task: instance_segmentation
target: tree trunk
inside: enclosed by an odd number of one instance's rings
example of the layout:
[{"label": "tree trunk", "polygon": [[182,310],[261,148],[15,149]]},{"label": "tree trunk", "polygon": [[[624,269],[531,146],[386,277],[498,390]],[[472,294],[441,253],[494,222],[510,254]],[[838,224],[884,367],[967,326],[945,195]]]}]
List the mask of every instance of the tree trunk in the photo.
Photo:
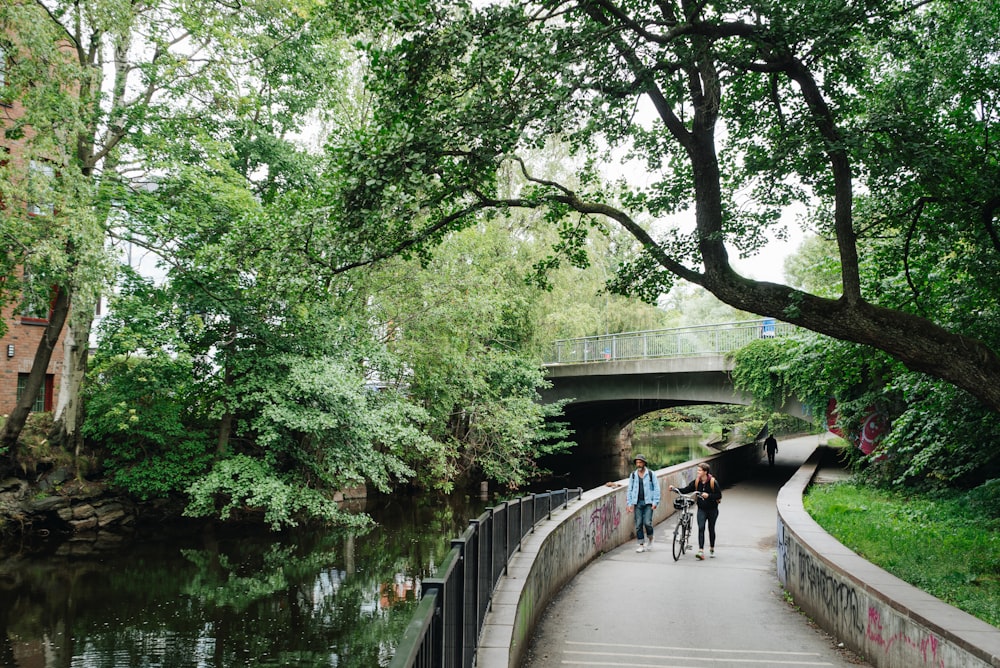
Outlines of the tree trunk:
[{"label": "tree trunk", "polygon": [[219,433],[217,442],[216,455],[216,459],[222,459],[228,450],[228,444],[231,433],[233,420],[233,416],[232,412],[227,410],[222,416],[219,427]]},{"label": "tree trunk", "polygon": [[45,381],[46,374],[51,357],[67,318],[70,306],[70,291],[68,287],[56,287],[55,298],[48,322],[35,354],[33,363],[21,396],[4,425],[0,440],[0,449],[6,449],[11,462],[16,461],[18,441],[31,409]]},{"label": "tree trunk", "polygon": [[69,322],[64,340],[64,360],[62,381],[60,385],[58,399],[54,412],[54,423],[49,439],[79,457],[81,441],[80,430],[83,421],[82,390],[87,371],[89,355],[89,341],[93,320],[92,315],[94,311],[93,304],[79,304],[79,298],[77,306],[69,317]]}]

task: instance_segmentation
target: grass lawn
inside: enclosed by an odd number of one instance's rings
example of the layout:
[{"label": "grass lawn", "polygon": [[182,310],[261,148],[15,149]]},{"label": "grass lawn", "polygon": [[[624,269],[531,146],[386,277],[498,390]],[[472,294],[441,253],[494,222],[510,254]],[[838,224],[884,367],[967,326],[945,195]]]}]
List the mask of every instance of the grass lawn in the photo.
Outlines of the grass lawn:
[{"label": "grass lawn", "polygon": [[848,483],[814,485],[804,497],[805,508],[822,527],[842,543],[869,561],[926,592],[995,626],[1000,627],[1000,521],[975,514],[962,496],[929,496],[875,489]]}]

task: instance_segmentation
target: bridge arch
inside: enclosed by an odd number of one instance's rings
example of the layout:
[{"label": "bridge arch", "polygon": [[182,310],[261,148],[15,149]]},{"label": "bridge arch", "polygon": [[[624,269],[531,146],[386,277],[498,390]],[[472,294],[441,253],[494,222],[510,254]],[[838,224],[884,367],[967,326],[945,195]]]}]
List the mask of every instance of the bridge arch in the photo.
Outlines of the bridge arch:
[{"label": "bridge arch", "polygon": [[[575,350],[592,351],[586,361],[546,364],[546,377],[553,385],[542,393],[542,401],[566,400],[565,416],[575,433],[574,440],[579,444],[573,455],[586,467],[608,472],[608,480],[625,476],[631,465],[631,443],[622,431],[634,420],[647,413],[669,407],[705,404],[751,404],[754,397],[735,388],[730,375],[734,365],[728,353],[765,332],[775,332],[774,322],[763,320],[722,325],[716,330],[705,327],[614,335],[577,340],[584,343]],[[691,341],[692,329],[702,337],[711,332],[716,342],[727,338],[735,342],[729,350],[703,350],[696,346],[686,354],[671,353],[666,356],[655,356],[655,351],[679,349],[669,339]],[[793,397],[777,410],[809,421],[813,418],[801,403]],[[611,349],[628,351],[621,358],[598,352]],[[635,354],[636,349],[654,352],[653,356]],[[611,338],[620,342],[616,349],[608,345]],[[573,349],[563,342],[561,353]]]}]

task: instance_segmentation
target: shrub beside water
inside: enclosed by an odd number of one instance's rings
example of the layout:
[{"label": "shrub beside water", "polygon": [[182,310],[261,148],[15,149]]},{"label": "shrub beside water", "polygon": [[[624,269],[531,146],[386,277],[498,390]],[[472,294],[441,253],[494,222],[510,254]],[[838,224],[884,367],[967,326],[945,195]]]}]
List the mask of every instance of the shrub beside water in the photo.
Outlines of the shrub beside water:
[{"label": "shrub beside water", "polygon": [[967,612],[992,625],[1000,627],[1000,515],[996,511],[1000,483],[995,480],[967,493],[922,493],[889,491],[844,483],[811,486],[804,499],[805,508],[825,530],[862,557],[941,600]]}]

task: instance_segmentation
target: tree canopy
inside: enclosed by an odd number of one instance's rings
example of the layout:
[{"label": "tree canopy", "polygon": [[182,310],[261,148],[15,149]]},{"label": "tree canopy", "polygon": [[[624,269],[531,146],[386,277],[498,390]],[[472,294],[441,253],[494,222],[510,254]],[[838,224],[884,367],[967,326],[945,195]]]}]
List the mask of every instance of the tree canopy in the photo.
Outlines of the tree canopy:
[{"label": "tree canopy", "polygon": [[[998,119],[998,6],[996,0],[957,4],[945,2],[657,2],[568,0],[487,4],[430,3],[422,14],[402,13],[397,41],[367,45],[372,74],[367,84],[377,99],[374,121],[332,152],[344,185],[333,200],[345,220],[378,220],[406,245],[436,240],[447,230],[467,225],[476,211],[539,208],[558,228],[563,241],[548,265],[582,261],[576,251],[597,219],[615,221],[635,238],[635,252],[611,282],[620,291],[654,300],[680,278],[704,287],[729,305],[883,351],[911,369],[943,379],[974,396],[994,411],[1000,409],[1000,370],[994,321],[998,280],[996,221],[1000,179],[992,130]],[[835,243],[840,288],[835,295],[745,278],[731,268],[730,253],[754,254],[792,202],[807,207],[811,227]],[[586,161],[573,187],[525,167],[523,153],[558,136]],[[496,176],[511,166],[522,173],[522,187],[512,194]],[[668,225],[679,217],[688,228]]]},{"label": "tree canopy", "polygon": [[[302,186],[303,164],[286,136],[303,125],[307,113],[336,93],[341,72],[337,39],[343,36],[336,11],[311,16],[312,3],[248,2],[235,7],[211,0],[188,2],[158,0],[128,5],[112,0],[17,0],[0,5],[0,20],[8,62],[3,93],[14,105],[5,109],[5,137],[12,159],[4,161],[1,197],[12,205],[0,209],[6,257],[0,265],[7,273],[0,289],[2,299],[42,292],[41,303],[49,303],[49,290],[56,296],[42,346],[17,407],[3,427],[2,443],[12,451],[58,338],[67,323],[65,370],[56,412],[60,440],[74,441],[82,416],[78,396],[86,368],[91,323],[99,295],[113,284],[114,255],[128,242],[152,245],[164,251],[183,247],[183,233],[164,220],[164,209],[137,205],[157,199],[148,195],[160,187],[204,186],[201,195],[217,198],[216,212],[271,199],[284,188]],[[204,213],[193,204],[177,211],[177,218]],[[31,284],[10,280],[19,270],[35,281]],[[43,211],[32,211],[31,202],[44,203]],[[212,225],[209,217],[198,225]]]},{"label": "tree canopy", "polygon": [[[361,482],[383,490],[404,479],[444,488],[470,470],[515,487],[537,472],[533,463],[563,436],[535,395],[545,383],[534,353],[548,338],[668,325],[661,311],[630,309],[619,294],[657,303],[679,279],[712,293],[731,308],[777,318],[843,341],[824,356],[804,345],[802,369],[843,371],[837,382],[812,384],[808,398],[820,404],[831,393],[862,411],[884,387],[906,438],[918,432],[926,417],[976,398],[993,416],[1000,411],[998,211],[1000,176],[993,133],[1000,111],[1000,0],[940,1],[645,2],[600,0],[474,3],[461,0],[327,3],[256,0],[235,7],[212,0],[147,2],[126,6],[116,0],[20,0],[0,5],[10,63],[3,93],[25,112],[5,125],[18,157],[1,163],[0,197],[26,206],[0,207],[5,252],[0,257],[0,300],[58,298],[25,395],[2,433],[10,454],[63,322],[69,318],[68,407],[85,381],[92,308],[98,293],[116,284],[114,314],[105,321],[85,396],[92,407],[80,432],[102,446],[113,481],[142,497],[188,491],[191,514],[228,514],[259,507],[276,526],[302,515],[338,518],[329,493]],[[754,255],[794,209],[819,237],[792,264],[789,285],[751,280],[734,271],[730,257]],[[111,271],[113,252],[128,242],[161,258],[162,284]],[[969,457],[960,470],[947,468],[948,449],[896,461],[905,473],[955,476],[987,458]],[[296,135],[321,126],[324,139],[307,149]],[[810,380],[789,372],[777,388]]]}]

